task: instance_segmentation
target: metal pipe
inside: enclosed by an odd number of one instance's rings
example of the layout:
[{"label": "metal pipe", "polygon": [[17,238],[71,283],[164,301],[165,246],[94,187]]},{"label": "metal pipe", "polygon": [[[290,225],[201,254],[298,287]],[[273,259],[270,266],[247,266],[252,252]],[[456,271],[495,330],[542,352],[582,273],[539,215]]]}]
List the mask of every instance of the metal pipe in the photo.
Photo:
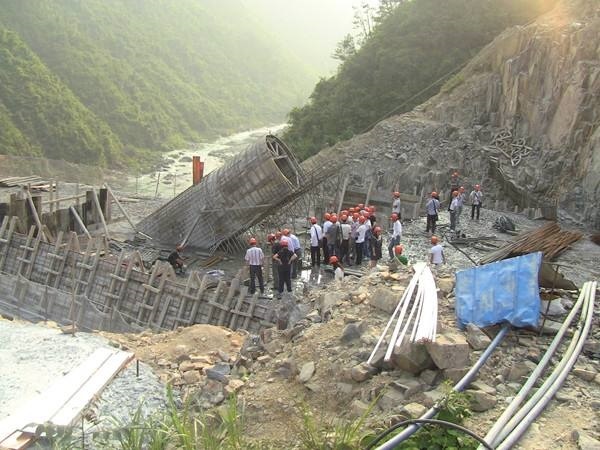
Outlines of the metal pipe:
[{"label": "metal pipe", "polygon": [[584,302],[585,293],[582,289],[581,295],[575,304],[559,330],[537,366],[531,374],[526,382],[500,417],[499,417],[485,437],[486,442],[493,444],[497,435],[500,431],[513,416],[517,408],[525,399],[527,395],[550,361],[568,328]]},{"label": "metal pipe", "polygon": [[[465,389],[465,387],[469,385],[473,378],[484,364],[491,354],[502,341],[506,335],[509,329],[509,324],[505,324],[484,352],[483,352],[478,360],[458,383],[454,386],[453,390],[459,392]],[[420,429],[420,425],[415,424],[410,426],[401,433],[395,436],[391,439],[377,448],[377,450],[390,450],[396,448],[396,446],[407,439],[413,434]],[[436,404],[420,417],[420,419],[431,419],[438,412],[440,408],[439,404]]]},{"label": "metal pipe", "polygon": [[548,379],[542,386],[538,392],[543,391],[543,393],[535,402],[530,410],[516,426],[501,444],[496,448],[499,450],[506,450],[511,449],[531,424],[543,410],[549,401],[551,400],[562,385],[576,361],[581,351],[589,333],[593,317],[596,286],[596,282],[591,283],[589,282],[585,284],[594,286],[588,295],[586,304],[587,310],[584,307],[585,319],[583,330],[579,328],[580,332],[575,346],[569,353],[565,353],[561,362],[552,373],[557,375]]}]

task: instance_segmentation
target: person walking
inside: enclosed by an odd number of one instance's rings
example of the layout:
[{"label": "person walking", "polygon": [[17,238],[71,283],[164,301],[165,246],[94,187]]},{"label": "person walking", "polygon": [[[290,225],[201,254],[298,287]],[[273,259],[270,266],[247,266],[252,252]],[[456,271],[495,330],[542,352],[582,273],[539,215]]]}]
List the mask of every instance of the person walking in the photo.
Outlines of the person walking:
[{"label": "person walking", "polygon": [[390,241],[388,245],[388,251],[390,259],[392,259],[394,255],[393,252],[393,248],[400,243],[402,230],[402,225],[399,217],[396,213],[392,213],[390,218],[392,222],[392,235]]},{"label": "person walking", "polygon": [[456,231],[456,225],[457,211],[459,202],[458,198],[459,196],[459,192],[460,191],[456,190],[452,192],[452,200],[450,204],[448,209],[450,217],[450,231]]},{"label": "person walking", "polygon": [[473,191],[470,194],[469,198],[472,206],[471,211],[471,219],[473,220],[475,217],[475,211],[476,213],[476,220],[479,220],[480,216],[480,210],[482,205],[483,193],[481,192],[480,185],[476,184]]},{"label": "person walking", "polygon": [[262,249],[258,247],[256,238],[252,237],[249,241],[250,248],[246,250],[245,260],[249,267],[250,277],[250,288],[249,293],[254,294],[256,290],[256,278],[258,278],[259,286],[261,294],[264,294],[264,287],[262,267],[264,262],[264,255]]},{"label": "person walking", "polygon": [[322,228],[317,222],[316,217],[311,217],[310,220],[311,224],[310,231],[311,257],[311,266],[314,267],[315,265],[320,267],[321,263],[321,256],[320,249],[322,241],[323,235]]},{"label": "person walking", "polygon": [[278,298],[281,298],[285,286],[288,292],[292,292],[291,277],[291,269],[297,256],[294,252],[290,250],[288,245],[289,243],[287,238],[283,237],[280,242],[281,248],[277,254],[273,255],[273,259],[278,265],[278,276],[279,280],[278,289]]},{"label": "person walking", "polygon": [[373,268],[377,265],[377,263],[382,257],[382,246],[383,240],[381,234],[381,227],[375,226],[369,240],[370,254],[370,267]]},{"label": "person walking", "polygon": [[434,235],[436,227],[436,223],[438,219],[438,214],[440,207],[440,203],[437,197],[437,192],[433,191],[431,194],[431,198],[426,202],[427,221],[426,232],[432,231],[430,232]]},{"label": "person walking", "polygon": [[437,236],[431,236],[431,242],[432,246],[429,252],[430,256],[430,264],[436,267],[440,266],[446,262],[445,255],[443,251],[443,246],[439,242]]}]

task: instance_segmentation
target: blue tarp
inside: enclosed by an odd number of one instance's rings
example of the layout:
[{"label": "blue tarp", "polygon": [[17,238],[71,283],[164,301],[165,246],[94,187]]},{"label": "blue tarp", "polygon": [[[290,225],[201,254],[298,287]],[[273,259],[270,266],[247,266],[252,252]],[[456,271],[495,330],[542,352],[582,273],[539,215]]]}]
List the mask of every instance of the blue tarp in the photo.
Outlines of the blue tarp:
[{"label": "blue tarp", "polygon": [[456,273],[456,315],[461,328],[470,323],[483,327],[508,321],[516,327],[537,326],[540,312],[540,303],[538,277],[542,259],[542,252],[512,258],[462,271]]}]

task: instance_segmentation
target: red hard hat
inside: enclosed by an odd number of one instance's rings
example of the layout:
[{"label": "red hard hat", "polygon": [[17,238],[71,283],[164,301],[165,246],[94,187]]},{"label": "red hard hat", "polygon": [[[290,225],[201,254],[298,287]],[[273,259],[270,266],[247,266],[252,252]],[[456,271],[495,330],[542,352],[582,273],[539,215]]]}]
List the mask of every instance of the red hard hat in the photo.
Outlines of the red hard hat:
[{"label": "red hard hat", "polygon": [[358,219],[360,216],[360,214],[356,212],[355,211],[352,215],[353,219]]},{"label": "red hard hat", "polygon": [[284,236],[288,236],[290,234],[290,230],[286,228],[286,230],[285,228],[282,232]]},{"label": "red hard hat", "polygon": [[284,237],[282,237],[280,241],[281,246],[287,246],[288,244],[288,239]]},{"label": "red hard hat", "polygon": [[457,197],[459,194],[460,193],[456,190],[452,192],[452,196],[455,197]]},{"label": "red hard hat", "polygon": [[316,224],[317,222],[317,221],[316,217],[312,217],[311,216],[310,221],[312,224]]},{"label": "red hard hat", "polygon": [[398,255],[402,254],[403,250],[403,246],[401,245],[396,245],[394,248],[394,252],[397,256]]},{"label": "red hard hat", "polygon": [[431,193],[431,197],[435,197],[437,196],[437,192],[433,191]]},{"label": "red hard hat", "polygon": [[378,234],[382,231],[381,228],[382,227],[376,226],[374,229],[374,233]]},{"label": "red hard hat", "polygon": [[345,214],[344,213],[341,217],[341,221],[345,222],[348,218],[349,217]]},{"label": "red hard hat", "polygon": [[252,245],[256,245],[257,243],[257,242],[256,238],[253,237],[249,239],[249,244]]},{"label": "red hard hat", "polygon": [[330,215],[329,213],[325,213],[324,216],[325,220],[329,220],[330,219]]},{"label": "red hard hat", "polygon": [[397,191],[393,193],[393,196],[396,197],[400,197],[400,192]]},{"label": "red hard hat", "polygon": [[277,239],[281,238],[282,234],[281,231],[276,231],[275,235],[276,239]]},{"label": "red hard hat", "polygon": [[391,215],[391,219],[395,221],[396,220],[398,219],[398,214],[396,213],[392,213]]},{"label": "red hard hat", "polygon": [[431,243],[433,244],[437,244],[438,242],[438,237],[436,236],[432,236],[431,239]]},{"label": "red hard hat", "polygon": [[267,241],[270,242],[274,241],[276,237],[275,234],[271,233],[267,235]]},{"label": "red hard hat", "polygon": [[358,221],[359,219],[359,223],[364,223],[366,220],[367,219],[363,216],[359,216]]},{"label": "red hard hat", "polygon": [[365,208],[363,207],[366,205],[362,204],[358,204],[358,208],[361,210]]},{"label": "red hard hat", "polygon": [[337,217],[336,215],[332,215],[330,219],[332,223],[336,223],[337,221]]},{"label": "red hard hat", "polygon": [[329,258],[329,263],[332,264],[337,263],[338,261],[338,260],[337,256],[334,255]]}]

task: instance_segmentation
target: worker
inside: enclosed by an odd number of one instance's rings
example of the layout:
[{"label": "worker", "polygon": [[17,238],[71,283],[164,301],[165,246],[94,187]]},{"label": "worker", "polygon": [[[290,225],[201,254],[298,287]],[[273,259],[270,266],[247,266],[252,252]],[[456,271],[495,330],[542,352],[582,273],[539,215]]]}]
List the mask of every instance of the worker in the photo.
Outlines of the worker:
[{"label": "worker", "polygon": [[339,248],[337,244],[339,226],[337,217],[334,213],[330,218],[331,222],[331,226],[330,226],[326,235],[328,244],[328,251],[329,257],[335,255],[337,256],[339,252]]},{"label": "worker", "polygon": [[465,190],[464,186],[460,186],[458,192],[458,203],[456,211],[456,227],[459,228],[460,226],[460,219],[462,212],[464,203],[466,199]]},{"label": "worker", "polygon": [[311,266],[315,268],[315,265],[320,267],[321,263],[321,257],[320,248],[322,243],[323,235],[322,228],[317,222],[317,217],[310,217],[311,226],[309,232],[310,233],[311,255]]},{"label": "worker", "polygon": [[440,204],[437,192],[433,191],[431,194],[431,198],[426,202],[427,221],[426,232],[432,231],[430,232],[434,235],[436,227],[436,223],[438,219],[438,213],[440,208]]},{"label": "worker", "polygon": [[452,192],[452,199],[450,204],[448,208],[450,219],[450,231],[456,231],[456,223],[457,211],[459,203],[458,196],[459,198],[459,192],[460,191],[456,190]]},{"label": "worker", "polygon": [[390,259],[392,259],[394,255],[393,252],[393,248],[400,243],[402,231],[402,226],[399,215],[395,212],[391,215],[390,219],[392,222],[392,235],[388,247],[388,251]]},{"label": "worker", "polygon": [[382,242],[383,242],[381,233],[382,229],[378,226],[374,226],[369,242],[370,252],[370,267],[373,268],[377,265],[377,263],[382,257]]},{"label": "worker", "polygon": [[337,284],[341,284],[343,280],[344,276],[344,271],[342,266],[339,261],[337,256],[333,255],[335,256],[331,256],[329,261],[332,266],[334,270],[334,280],[335,280]]},{"label": "worker", "polygon": [[[267,237],[267,241],[271,246],[271,254],[274,255],[279,252],[281,248],[280,241],[281,236],[281,232],[278,231],[274,234],[270,233]],[[272,270],[273,284],[273,290],[277,290],[279,283],[278,268],[275,263],[270,266]]]},{"label": "worker", "polygon": [[363,254],[365,257],[370,259],[370,239],[372,235],[373,227],[373,222],[370,217],[370,212],[366,209],[364,213],[365,220],[364,224],[366,228],[365,239],[363,245]]},{"label": "worker", "polygon": [[450,197],[452,197],[452,193],[459,190],[460,182],[459,177],[459,173],[456,171],[454,171],[451,176],[450,181]]},{"label": "worker", "polygon": [[444,254],[442,245],[440,244],[437,236],[431,236],[431,242],[432,246],[429,252],[430,256],[430,264],[438,267],[442,264],[446,262],[445,256]]},{"label": "worker", "polygon": [[257,246],[257,239],[253,237],[249,239],[250,248],[246,250],[245,260],[249,267],[250,279],[250,294],[254,294],[256,290],[256,278],[258,278],[259,286],[261,294],[264,294],[264,287],[262,267],[264,263],[264,254],[261,248]]},{"label": "worker", "polygon": [[481,191],[480,185],[476,184],[473,191],[470,194],[469,198],[472,206],[471,213],[471,220],[475,219],[475,211],[476,213],[476,220],[479,220],[480,214],[480,209],[482,205],[483,194]]},{"label": "worker", "polygon": [[298,256],[288,248],[289,243],[287,238],[283,237],[280,242],[281,248],[279,252],[272,256],[278,267],[279,276],[278,291],[278,299],[283,294],[284,284],[288,292],[292,292],[291,277],[291,269]]},{"label": "worker", "polygon": [[185,269],[184,260],[180,253],[182,253],[185,248],[181,245],[177,245],[174,251],[169,255],[167,259],[173,268],[176,274],[185,274]]},{"label": "worker", "polygon": [[394,259],[399,263],[405,266],[409,265],[408,264],[408,259],[407,257],[403,255],[403,247],[400,243],[394,247]]},{"label": "worker", "polygon": [[351,224],[351,228],[349,244],[349,256],[351,261],[355,261],[356,257],[356,239],[358,235],[358,228],[360,224],[358,220],[360,216],[358,212],[353,212],[353,220]]},{"label": "worker", "polygon": [[341,215],[341,233],[340,256],[340,260],[345,264],[350,265],[350,236],[352,228],[347,215]]},{"label": "worker", "polygon": [[367,219],[363,216],[359,216],[359,226],[357,230],[357,235],[355,245],[355,253],[356,255],[355,264],[359,266],[362,262],[363,253],[366,236],[367,227],[365,223]]},{"label": "worker", "polygon": [[396,213],[398,217],[401,218],[401,205],[400,192],[397,191],[393,193],[392,212],[392,214]]},{"label": "worker", "polygon": [[329,213],[324,213],[324,221],[322,229],[323,236],[322,240],[323,256],[325,262],[328,262],[329,258],[329,250],[327,238],[328,231],[332,224],[330,220],[331,216]]},{"label": "worker", "polygon": [[292,265],[291,272],[291,277],[295,279],[298,274],[298,266],[300,263],[300,272],[302,268],[301,265],[302,251],[300,242],[296,235],[292,234],[289,229],[284,229],[283,234],[286,238],[288,245],[289,250],[296,254],[297,258],[295,258],[296,263]]}]

